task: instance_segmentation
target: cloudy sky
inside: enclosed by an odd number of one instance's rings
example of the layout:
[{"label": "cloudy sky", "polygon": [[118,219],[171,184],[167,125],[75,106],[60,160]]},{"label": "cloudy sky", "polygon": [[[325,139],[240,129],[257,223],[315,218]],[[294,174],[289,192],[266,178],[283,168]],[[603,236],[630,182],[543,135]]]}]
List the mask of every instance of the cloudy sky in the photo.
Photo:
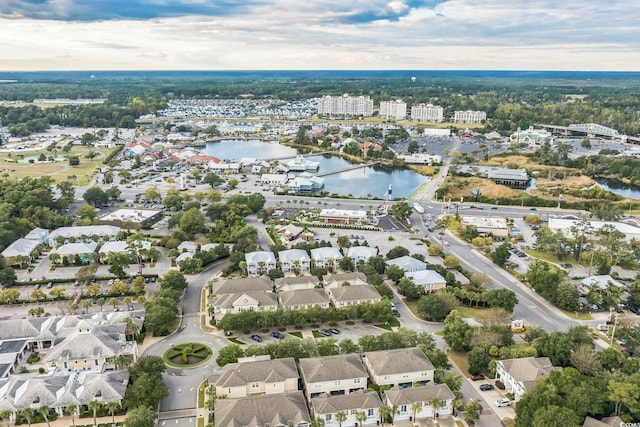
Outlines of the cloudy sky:
[{"label": "cloudy sky", "polygon": [[283,69],[486,69],[573,70],[617,70],[640,71],[640,8],[636,0],[164,0],[0,0],[0,70],[70,70],[187,69],[210,70]]}]

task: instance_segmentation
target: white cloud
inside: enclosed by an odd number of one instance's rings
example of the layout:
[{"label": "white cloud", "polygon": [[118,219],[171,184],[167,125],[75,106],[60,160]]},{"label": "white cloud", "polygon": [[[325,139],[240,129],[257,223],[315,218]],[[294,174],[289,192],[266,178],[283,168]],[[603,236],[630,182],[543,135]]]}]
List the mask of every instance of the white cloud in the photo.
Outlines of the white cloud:
[{"label": "white cloud", "polygon": [[[640,36],[636,28],[640,13],[632,0],[620,0],[615,2],[567,0],[563,1],[449,0],[433,6],[416,6],[416,0],[370,0],[302,2],[298,0],[266,0],[247,4],[247,10],[225,16],[183,16],[142,20],[78,21],[35,20],[24,18],[0,18],[0,70],[50,69],[344,69],[532,69],[637,70]],[[386,11],[405,15],[395,19],[376,19],[376,14]],[[72,4],[72,0],[57,2],[61,14]],[[195,4],[204,0],[189,0]],[[367,20],[368,13],[375,17]]]}]

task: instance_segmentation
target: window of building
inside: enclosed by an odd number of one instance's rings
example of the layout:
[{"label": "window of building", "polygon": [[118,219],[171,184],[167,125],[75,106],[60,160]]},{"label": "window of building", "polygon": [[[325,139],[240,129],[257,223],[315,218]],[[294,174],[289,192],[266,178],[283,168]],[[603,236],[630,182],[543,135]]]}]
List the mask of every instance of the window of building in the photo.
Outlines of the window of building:
[{"label": "window of building", "polygon": [[326,414],[325,416],[325,420],[326,422],[330,422],[332,418],[332,414]]},{"label": "window of building", "polygon": [[253,382],[252,384],[252,388],[257,388],[259,387],[259,383],[257,382]]}]

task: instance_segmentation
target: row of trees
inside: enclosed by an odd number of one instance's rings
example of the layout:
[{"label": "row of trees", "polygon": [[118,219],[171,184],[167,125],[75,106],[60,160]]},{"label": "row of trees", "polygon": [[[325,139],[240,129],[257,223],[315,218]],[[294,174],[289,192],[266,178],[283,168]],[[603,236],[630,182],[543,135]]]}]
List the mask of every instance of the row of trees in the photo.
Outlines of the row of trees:
[{"label": "row of trees", "polygon": [[160,290],[152,299],[148,301],[146,307],[145,328],[156,336],[166,335],[175,327],[178,311],[178,303],[180,298],[188,285],[187,281],[182,274],[176,270],[169,270],[160,280]]},{"label": "row of trees", "polygon": [[249,331],[256,328],[268,328],[292,326],[301,327],[313,324],[359,319],[369,322],[377,322],[388,323],[394,319],[388,299],[375,303],[366,303],[338,309],[333,307],[329,308],[314,307],[309,309],[291,310],[280,308],[275,311],[246,311],[236,314],[228,314],[216,323],[217,327],[226,331]]},{"label": "row of trees", "polygon": [[162,375],[166,368],[162,358],[157,356],[142,356],[133,365],[129,367],[130,379],[130,383],[126,391],[124,401],[124,405],[128,410],[127,417],[124,422],[124,427],[153,427],[156,416],[156,410],[159,406],[160,401],[169,395],[169,389],[162,379]]},{"label": "row of trees", "polygon": [[553,372],[534,389],[523,396],[516,407],[517,425],[525,427],[542,425],[549,426],[581,426],[586,415],[596,418],[611,416],[619,416],[626,422],[637,420],[640,415],[640,361],[624,354],[613,348],[604,349],[601,353],[594,350],[593,337],[586,327],[573,328],[566,332],[556,332],[549,334],[535,329],[527,338],[531,340],[538,355],[549,357],[554,366],[564,366],[562,371]]}]

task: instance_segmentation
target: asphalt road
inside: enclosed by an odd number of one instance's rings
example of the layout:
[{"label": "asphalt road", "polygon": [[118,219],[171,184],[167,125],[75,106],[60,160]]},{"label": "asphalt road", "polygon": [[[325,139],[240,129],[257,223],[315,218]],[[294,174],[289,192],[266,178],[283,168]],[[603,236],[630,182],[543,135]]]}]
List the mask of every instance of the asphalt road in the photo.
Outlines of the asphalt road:
[{"label": "asphalt road", "polygon": [[229,344],[227,340],[204,331],[200,327],[200,297],[202,289],[211,278],[220,271],[225,263],[218,263],[198,275],[188,276],[189,285],[183,298],[181,323],[177,331],[146,349],[143,355],[152,355],[161,356],[170,346],[190,342],[199,342],[209,345],[214,351],[212,358],[202,366],[188,369],[181,369],[168,367],[163,379],[170,389],[170,395],[160,403],[160,411],[167,411],[191,408],[195,408],[197,400],[197,388],[200,383],[217,368],[215,361],[218,351]]}]

